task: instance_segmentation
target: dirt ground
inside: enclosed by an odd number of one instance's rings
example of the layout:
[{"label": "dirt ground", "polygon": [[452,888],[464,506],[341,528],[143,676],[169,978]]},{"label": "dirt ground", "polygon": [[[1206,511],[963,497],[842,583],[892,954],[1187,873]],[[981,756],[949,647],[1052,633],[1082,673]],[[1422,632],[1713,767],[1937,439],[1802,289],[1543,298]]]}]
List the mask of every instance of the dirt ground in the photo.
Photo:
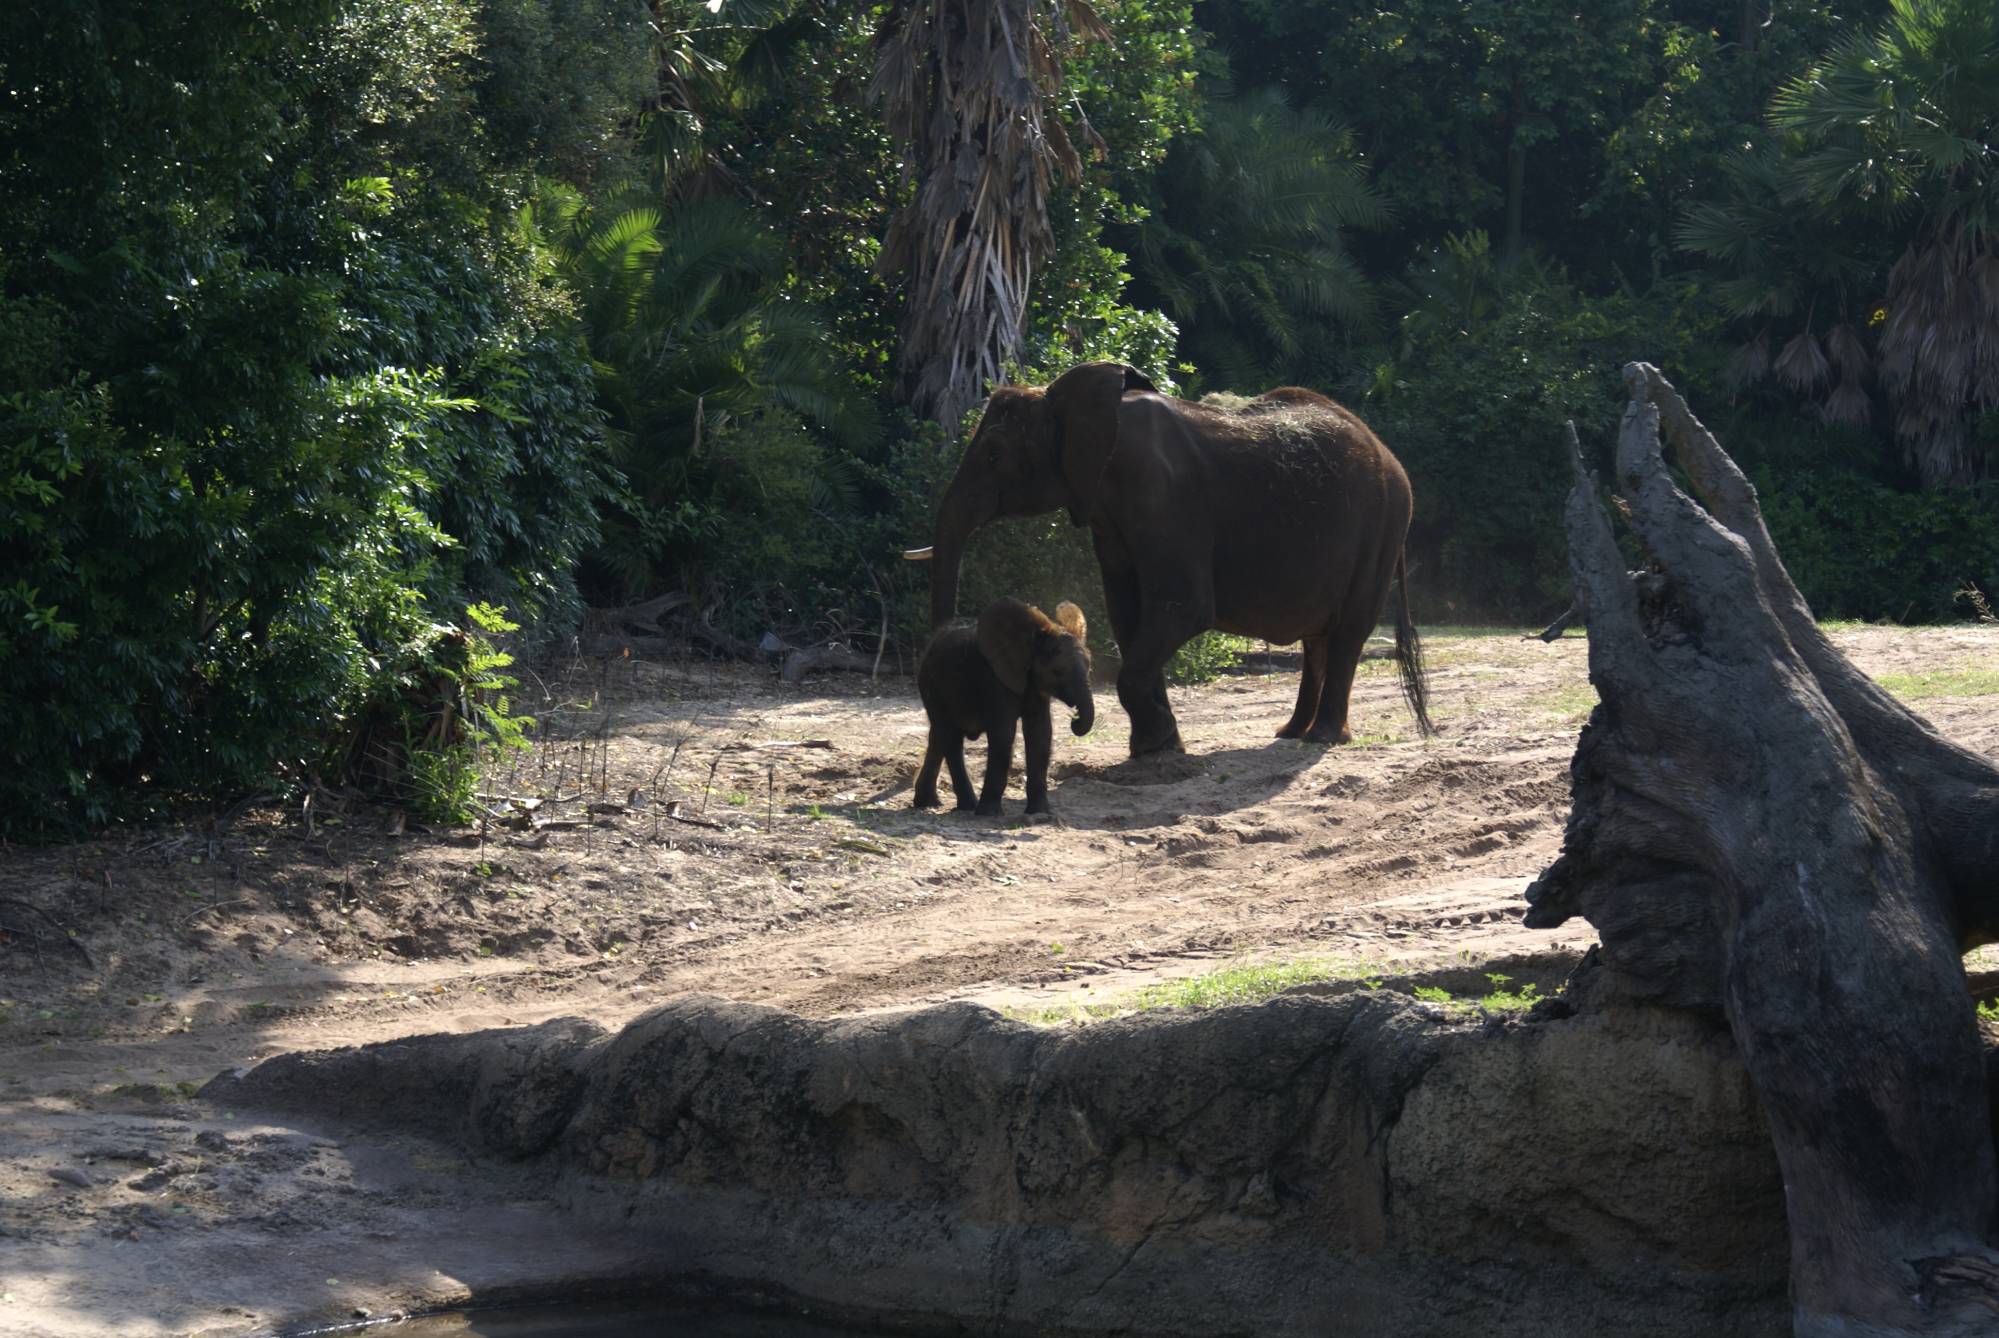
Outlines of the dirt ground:
[{"label": "dirt ground", "polygon": [[[525,694],[544,741],[481,791],[493,816],[479,829],[425,830],[398,812],[322,793],[310,805],[256,806],[67,848],[0,851],[0,1108],[16,1131],[0,1137],[0,1259],[8,1236],[54,1248],[85,1233],[139,1231],[167,1194],[188,1212],[229,1198],[225,1182],[188,1200],[186,1179],[150,1177],[142,1159],[111,1193],[51,1176],[126,1138],[132,1112],[169,1110],[204,1079],[273,1053],[584,1015],[610,1027],[678,993],[705,992],[826,1016],[967,998],[1017,1010],[1115,998],[1152,982],[1241,960],[1310,959],[1398,971],[1589,942],[1586,924],[1542,934],[1519,926],[1523,889],[1558,850],[1574,736],[1593,701],[1581,637],[1545,644],[1519,631],[1429,633],[1435,739],[1417,739],[1387,660],[1365,662],[1354,700],[1355,744],[1335,749],[1272,738],[1296,694],[1295,670],[1266,667],[1173,693],[1188,754],[1130,761],[1113,690],[1099,689],[1099,729],[1078,741],[1057,724],[1050,821],[1023,819],[1017,768],[1001,819],[909,808],[925,723],[908,678],[832,674],[792,687],[764,668],[624,659],[573,663]],[[1949,738],[1999,754],[1999,628],[1848,628],[1834,638],[1862,668],[1906,695]],[[26,1294],[0,1261],[0,1310]],[[268,1155],[313,1164],[314,1147],[272,1144]]]}]

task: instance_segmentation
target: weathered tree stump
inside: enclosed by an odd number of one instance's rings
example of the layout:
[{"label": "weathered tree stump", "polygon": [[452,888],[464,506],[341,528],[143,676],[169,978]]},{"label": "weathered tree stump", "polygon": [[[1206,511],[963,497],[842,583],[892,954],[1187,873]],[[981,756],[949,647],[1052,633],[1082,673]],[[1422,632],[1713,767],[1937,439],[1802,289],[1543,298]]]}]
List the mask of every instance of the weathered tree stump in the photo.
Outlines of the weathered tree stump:
[{"label": "weathered tree stump", "polygon": [[[1529,925],[1552,926],[1580,913],[1598,929],[1603,945],[1575,986],[1583,1007],[1613,999],[1649,1001],[1725,1015],[1761,1098],[1786,1180],[1795,1333],[1802,1336],[1999,1334],[1999,1174],[1981,1041],[1961,954],[1999,936],[1999,766],[1947,740],[1858,671],[1824,636],[1781,564],[1747,479],[1654,367],[1632,363],[1615,469],[1633,531],[1665,579],[1653,592],[1637,591],[1579,452],[1566,517],[1578,607],[1588,620],[1590,677],[1600,697],[1572,760],[1573,807],[1560,857],[1529,891]],[[1699,503],[1677,487],[1660,452],[1662,421]]]}]

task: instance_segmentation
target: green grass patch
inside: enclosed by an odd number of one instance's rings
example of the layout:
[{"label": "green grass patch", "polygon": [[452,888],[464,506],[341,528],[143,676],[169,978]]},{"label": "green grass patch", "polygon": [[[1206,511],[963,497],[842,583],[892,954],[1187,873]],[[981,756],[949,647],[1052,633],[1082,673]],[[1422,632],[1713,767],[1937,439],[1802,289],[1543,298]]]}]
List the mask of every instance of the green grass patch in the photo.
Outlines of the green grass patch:
[{"label": "green grass patch", "polygon": [[1980,696],[1999,694],[1999,670],[1966,666],[1911,674],[1883,674],[1875,680],[1883,688],[1904,701],[1911,701],[1929,698]]},{"label": "green grass patch", "polygon": [[1586,716],[1598,703],[1599,699],[1594,687],[1586,682],[1567,686],[1536,699],[1536,705],[1546,713],[1564,719]]},{"label": "green grass patch", "polygon": [[[1369,989],[1380,988],[1385,973],[1378,965],[1352,960],[1300,959],[1280,962],[1235,963],[1207,973],[1156,983],[1128,993],[1093,1001],[1075,1000],[1045,1007],[1007,1009],[1013,1019],[1037,1026],[1089,1023],[1157,1009],[1200,1010],[1264,1001],[1298,985],[1330,981],[1354,981]],[[1496,1012],[1525,1012],[1545,997],[1534,982],[1509,990],[1512,977],[1500,972],[1487,972],[1488,992],[1456,994],[1436,986],[1419,986],[1412,991],[1413,998],[1464,1016],[1481,1009]],[[1059,955],[1060,944],[1050,946]]]},{"label": "green grass patch", "polygon": [[1539,986],[1530,982],[1516,990],[1506,989],[1512,978],[1504,973],[1488,972],[1485,976],[1493,988],[1484,994],[1454,994],[1443,988],[1432,986],[1417,987],[1412,993],[1418,1001],[1434,1004],[1455,1012],[1468,1013],[1476,1009],[1498,1012],[1525,1012],[1543,999]]},{"label": "green grass patch", "polygon": [[[1518,639],[1537,634],[1542,629],[1538,627],[1503,626],[1440,625],[1418,625],[1419,636],[1424,640],[1482,639],[1499,638]],[[1384,629],[1383,634],[1392,635],[1392,627]],[[1580,635],[1578,628],[1570,630]]]},{"label": "green grass patch", "polygon": [[1411,735],[1391,729],[1382,731],[1354,731],[1346,748],[1362,748],[1393,745],[1409,742]]},{"label": "green grass patch", "polygon": [[1097,1021],[1155,1009],[1205,1009],[1263,1001],[1297,985],[1330,980],[1361,980],[1379,972],[1363,963],[1322,959],[1300,959],[1286,962],[1233,964],[1199,975],[1159,982],[1128,993],[1096,1001],[1077,1001],[1048,1007],[1007,1010],[1014,1019],[1034,1025]]}]

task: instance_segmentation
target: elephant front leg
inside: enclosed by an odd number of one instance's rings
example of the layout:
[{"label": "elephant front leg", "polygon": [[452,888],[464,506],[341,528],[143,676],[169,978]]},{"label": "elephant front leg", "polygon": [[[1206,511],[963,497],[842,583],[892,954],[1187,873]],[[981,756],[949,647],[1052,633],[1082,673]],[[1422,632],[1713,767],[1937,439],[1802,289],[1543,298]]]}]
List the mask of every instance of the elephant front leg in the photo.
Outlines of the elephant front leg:
[{"label": "elephant front leg", "polygon": [[1118,698],[1131,723],[1131,756],[1168,749],[1182,750],[1166,695],[1163,667],[1171,648],[1160,658],[1158,671],[1148,676],[1135,670],[1135,657],[1141,652],[1146,611],[1139,584],[1127,553],[1101,533],[1095,536],[1096,553],[1101,567],[1107,609],[1123,663],[1117,678]]},{"label": "elephant front leg", "polygon": [[1118,677],[1118,697],[1132,720],[1131,755],[1136,756],[1163,751],[1185,752],[1166,690],[1165,667],[1179,646],[1212,625],[1212,598],[1192,597],[1179,600],[1146,600]]},{"label": "elephant front leg", "polygon": [[989,750],[984,780],[976,810],[981,816],[998,816],[1002,810],[1002,799],[1012,759],[1017,716],[1009,714],[990,723],[987,730]]},{"label": "elephant front leg", "polygon": [[1023,714],[1022,727],[1025,756],[1025,771],[1026,813],[1033,814],[1049,812],[1047,793],[1047,772],[1052,756],[1052,721],[1050,703],[1044,699],[1027,708]]},{"label": "elephant front leg", "polygon": [[1185,752],[1167,696],[1163,667],[1149,671],[1134,669],[1128,660],[1126,666],[1120,670],[1117,681],[1119,699],[1131,722],[1130,755],[1134,757],[1164,751]]}]

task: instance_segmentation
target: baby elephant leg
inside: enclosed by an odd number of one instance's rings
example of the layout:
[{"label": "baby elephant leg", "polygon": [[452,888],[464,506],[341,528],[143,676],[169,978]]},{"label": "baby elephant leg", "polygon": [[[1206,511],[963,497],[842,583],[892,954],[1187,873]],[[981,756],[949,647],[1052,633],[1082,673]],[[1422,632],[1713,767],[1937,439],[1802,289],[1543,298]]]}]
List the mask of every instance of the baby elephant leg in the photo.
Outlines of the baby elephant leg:
[{"label": "baby elephant leg", "polygon": [[989,750],[984,780],[976,810],[979,815],[996,816],[1002,812],[1002,797],[1011,765],[1017,718],[1009,715],[990,723],[987,730]]},{"label": "baby elephant leg", "polygon": [[961,812],[972,811],[975,805],[974,791],[965,760],[965,740],[962,735],[954,732],[945,744],[944,757],[949,769],[955,797],[954,809]]},{"label": "baby elephant leg", "polygon": [[1033,814],[1049,812],[1047,793],[1047,773],[1052,753],[1052,724],[1050,703],[1044,699],[1023,713],[1022,728],[1025,751],[1025,771],[1026,813]]},{"label": "baby elephant leg", "polygon": [[938,731],[934,726],[930,732],[922,762],[915,783],[913,806],[919,809],[941,807],[941,799],[937,787],[937,780],[940,768],[947,755],[947,748]]}]

